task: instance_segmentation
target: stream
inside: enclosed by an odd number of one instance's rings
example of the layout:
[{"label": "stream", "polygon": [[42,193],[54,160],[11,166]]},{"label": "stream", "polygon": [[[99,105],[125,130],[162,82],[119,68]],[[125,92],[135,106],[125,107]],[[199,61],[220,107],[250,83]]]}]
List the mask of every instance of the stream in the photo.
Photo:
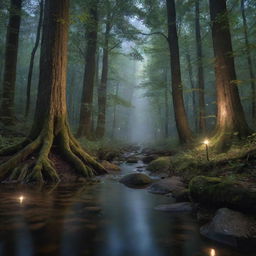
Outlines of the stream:
[{"label": "stream", "polygon": [[133,164],[121,164],[121,173],[115,174],[100,178],[100,183],[89,185],[82,187],[75,185],[60,185],[56,187],[36,187],[1,185],[0,190],[0,256],[58,255],[69,256],[87,255],[112,256],[205,256],[252,256],[256,254],[239,252],[234,249],[211,242],[202,238],[199,233],[199,227],[194,217],[190,214],[172,214],[154,210],[155,207],[161,204],[170,203],[171,199],[165,196],[152,194],[145,189],[131,189],[118,182],[120,175],[134,172],[141,163]]}]

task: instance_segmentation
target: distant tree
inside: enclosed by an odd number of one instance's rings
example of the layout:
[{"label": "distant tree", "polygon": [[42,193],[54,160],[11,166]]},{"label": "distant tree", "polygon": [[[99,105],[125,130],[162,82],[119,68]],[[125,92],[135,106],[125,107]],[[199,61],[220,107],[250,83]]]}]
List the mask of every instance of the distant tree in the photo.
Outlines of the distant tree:
[{"label": "distant tree", "polygon": [[206,129],[206,118],[205,99],[205,88],[204,90],[205,84],[203,63],[202,42],[201,34],[200,21],[200,5],[199,0],[195,0],[195,21],[196,41],[197,62],[197,83],[199,91],[199,131],[200,133],[204,133]]},{"label": "distant tree", "polygon": [[22,0],[10,0],[9,19],[7,30],[6,38],[5,57],[4,73],[3,84],[3,89],[1,106],[0,113],[0,120],[6,125],[11,125],[15,123],[14,103],[15,89],[16,75],[17,61],[19,41],[19,35],[21,19]]},{"label": "distant tree", "polygon": [[83,151],[77,140],[73,136],[70,130],[67,118],[66,93],[67,42],[68,42],[69,8],[69,0],[45,0],[45,10],[41,50],[40,65],[39,88],[35,114],[33,126],[29,136],[24,142],[18,145],[0,152],[0,155],[16,154],[0,166],[0,180],[12,180],[20,182],[51,182],[55,183],[60,181],[60,176],[62,169],[58,170],[58,164],[50,158],[50,154],[57,155],[65,162],[73,167],[77,176],[89,177],[98,174],[105,173],[105,169],[91,157]]},{"label": "distant tree", "polygon": [[253,65],[251,53],[249,40],[248,35],[248,29],[247,20],[245,12],[245,0],[241,0],[241,9],[243,21],[243,28],[245,44],[247,61],[248,65],[249,77],[250,75],[251,94],[252,99],[251,102],[251,108],[252,118],[254,126],[256,126],[256,92],[255,77],[253,69]]},{"label": "distant tree", "polygon": [[187,143],[192,141],[192,133],[190,129],[184,103],[183,94],[183,87],[181,77],[180,63],[179,48],[177,30],[176,19],[176,15],[175,0],[166,0],[167,7],[168,29],[168,40],[170,51],[171,70],[172,80],[172,91],[174,110],[176,125],[179,137],[181,143]]},{"label": "distant tree", "polygon": [[233,136],[240,138],[249,134],[250,130],[246,122],[244,113],[238,91],[236,74],[234,62],[232,45],[230,32],[228,15],[226,5],[226,0],[214,1],[216,0],[210,0],[210,12],[212,24],[212,34],[215,62],[216,89],[217,95],[217,118],[215,135],[213,138],[213,143],[218,151],[223,151],[230,147]]},{"label": "distant tree", "polygon": [[31,53],[30,63],[29,68],[27,84],[26,97],[25,118],[26,117],[27,117],[29,113],[30,108],[31,94],[31,86],[33,71],[35,55],[39,46],[40,40],[42,23],[43,19],[43,7],[44,5],[43,0],[40,0],[39,7],[39,19],[37,29],[35,44]]},{"label": "distant tree", "polygon": [[78,136],[84,136],[91,139],[92,113],[93,93],[95,85],[96,61],[97,48],[98,38],[98,1],[94,1],[90,3],[89,12],[89,20],[86,27],[86,41],[87,43],[85,57],[85,67],[83,85],[82,99],[81,103],[80,112],[80,116],[78,132],[77,131]]}]

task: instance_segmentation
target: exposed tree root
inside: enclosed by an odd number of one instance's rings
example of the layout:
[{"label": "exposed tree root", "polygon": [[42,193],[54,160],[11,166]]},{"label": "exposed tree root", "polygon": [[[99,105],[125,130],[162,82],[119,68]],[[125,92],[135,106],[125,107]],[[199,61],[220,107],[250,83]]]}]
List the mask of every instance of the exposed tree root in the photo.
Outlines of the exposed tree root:
[{"label": "exposed tree root", "polygon": [[48,158],[53,146],[56,147],[65,161],[73,167],[77,174],[77,176],[81,176],[86,178],[101,174],[105,174],[106,170],[90,156],[86,153],[84,151],[71,133],[65,121],[59,128],[57,132],[53,130],[53,122],[49,122],[49,124],[43,129],[38,137],[28,144],[29,139],[20,144],[0,152],[1,155],[10,155],[16,152],[18,152],[0,166],[0,181],[26,183],[36,182],[41,183],[58,183],[60,179],[58,172],[55,167],[53,162]]}]

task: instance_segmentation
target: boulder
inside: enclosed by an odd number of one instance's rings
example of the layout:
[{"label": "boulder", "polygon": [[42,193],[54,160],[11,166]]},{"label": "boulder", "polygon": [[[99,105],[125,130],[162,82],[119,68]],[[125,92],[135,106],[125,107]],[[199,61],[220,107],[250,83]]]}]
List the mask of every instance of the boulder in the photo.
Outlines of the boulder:
[{"label": "boulder", "polygon": [[162,179],[154,183],[150,186],[148,191],[151,193],[160,194],[167,194],[171,192],[174,193],[178,193],[178,191],[182,191],[185,189],[185,185],[182,181],[180,177],[173,176],[169,178]]},{"label": "boulder", "polygon": [[150,171],[156,173],[160,173],[169,172],[169,171],[171,167],[171,157],[160,157],[155,160],[151,162],[150,163],[147,168]]},{"label": "boulder", "polygon": [[240,241],[249,240],[256,240],[256,222],[255,218],[251,217],[245,215],[240,212],[234,211],[227,208],[220,208],[216,213],[214,217],[211,222],[201,227],[200,232],[202,235],[210,239],[233,246],[238,246]]},{"label": "boulder", "polygon": [[121,168],[118,166],[105,160],[101,162],[101,165],[108,171],[114,172],[118,172],[121,171]]},{"label": "boulder", "polygon": [[126,163],[137,163],[138,161],[138,159],[137,158],[132,156],[132,157],[127,158]]},{"label": "boulder", "polygon": [[190,185],[189,183],[190,196],[193,201],[207,207],[211,207],[215,206],[217,208],[227,207],[233,209],[248,212],[256,212],[256,191],[246,188],[235,182],[222,180],[223,179],[201,176],[197,176],[191,180]]},{"label": "boulder", "polygon": [[182,203],[177,203],[165,205],[160,205],[156,207],[155,206],[155,210],[163,211],[173,213],[190,212],[192,212],[193,208],[193,207],[192,203],[188,202],[180,202]]},{"label": "boulder", "polygon": [[143,163],[147,164],[157,159],[158,157],[158,155],[147,155],[149,156],[144,156],[142,159]]},{"label": "boulder", "polygon": [[150,177],[142,173],[133,173],[125,176],[120,179],[120,183],[122,183],[127,186],[130,187],[135,187],[148,185],[152,183],[153,181]]}]

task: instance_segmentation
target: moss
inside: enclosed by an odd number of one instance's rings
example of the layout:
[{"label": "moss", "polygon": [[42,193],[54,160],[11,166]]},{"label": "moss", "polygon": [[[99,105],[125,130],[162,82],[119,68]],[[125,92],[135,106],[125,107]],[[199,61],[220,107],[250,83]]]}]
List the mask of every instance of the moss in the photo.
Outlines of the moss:
[{"label": "moss", "polygon": [[247,188],[242,187],[241,185],[234,181],[217,178],[201,176],[197,176],[191,180],[189,185],[190,195],[193,201],[200,203],[207,206],[227,207],[239,210],[244,211],[256,212],[256,204],[255,206],[256,198],[256,191],[251,190]]},{"label": "moss", "polygon": [[150,163],[147,168],[149,171],[154,172],[168,172],[170,170],[171,166],[171,157],[160,157]]}]

